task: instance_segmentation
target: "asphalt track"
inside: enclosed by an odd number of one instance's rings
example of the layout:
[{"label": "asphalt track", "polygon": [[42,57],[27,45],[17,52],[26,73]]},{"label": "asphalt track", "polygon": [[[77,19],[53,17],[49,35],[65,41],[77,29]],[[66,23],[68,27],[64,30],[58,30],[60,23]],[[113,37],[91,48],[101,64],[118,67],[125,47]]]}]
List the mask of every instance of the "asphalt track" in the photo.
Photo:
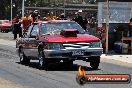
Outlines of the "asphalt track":
[{"label": "asphalt track", "polygon": [[[61,63],[57,64],[51,64],[49,70],[40,70],[38,67],[38,61],[31,61],[31,64],[27,66],[20,64],[19,61],[18,55],[17,55],[15,46],[11,45],[10,46],[6,45],[0,45],[0,77],[20,85],[24,87],[25,88],[132,88],[132,83],[126,84],[86,84],[82,86],[77,83],[76,80],[76,75],[78,71],[78,68],[81,64],[87,74],[128,74],[132,75],[132,67],[130,66],[128,67],[121,64],[115,64],[118,62],[107,63],[112,61],[109,61],[109,60],[105,62],[101,59],[101,61],[100,66],[98,70],[92,70],[88,62],[80,61],[75,61],[72,67],[70,68],[65,68]],[[12,37],[10,37],[9,40],[12,40]],[[8,40],[7,38],[3,37]],[[125,64],[127,64],[126,62]]]},{"label": "asphalt track", "polygon": [[0,77],[4,78],[13,82],[19,84],[25,88],[132,88],[132,83],[128,84],[86,84],[82,86],[79,85],[76,81],[76,73],[77,75],[79,65],[82,65],[84,69],[85,69],[87,74],[128,74],[132,75],[132,68],[130,67],[126,67],[118,65],[108,63],[104,62],[101,62],[98,70],[92,70],[90,67],[88,62],[80,61],[75,61],[73,66],[70,68],[64,68],[62,64],[51,64],[49,70],[40,70],[38,67],[37,61],[31,61],[31,64],[27,66],[20,64],[19,65],[19,61],[18,56],[17,56],[15,47],[10,47],[2,45],[0,45]]}]

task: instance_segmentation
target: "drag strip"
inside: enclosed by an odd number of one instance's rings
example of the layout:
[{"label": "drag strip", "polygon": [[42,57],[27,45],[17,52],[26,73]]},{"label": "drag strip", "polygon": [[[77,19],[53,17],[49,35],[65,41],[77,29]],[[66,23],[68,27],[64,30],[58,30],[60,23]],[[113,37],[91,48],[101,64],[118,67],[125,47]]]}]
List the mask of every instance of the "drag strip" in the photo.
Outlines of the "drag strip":
[{"label": "drag strip", "polygon": [[76,73],[77,75],[79,64],[80,66],[81,64],[88,74],[110,74],[114,73],[119,74],[124,74],[126,73],[131,75],[132,73],[132,68],[128,67],[124,67],[119,65],[110,64],[110,63],[101,62],[100,66],[98,70],[92,70],[90,67],[88,62],[80,61],[75,61],[73,66],[70,68],[64,68],[62,64],[51,64],[51,67],[49,71],[44,70],[40,70],[38,67],[38,61],[31,61],[31,64],[26,66],[19,63],[19,58],[16,52],[17,50],[15,47],[0,45],[0,77],[5,78],[3,79],[9,80],[17,84],[19,84],[23,86],[25,88],[114,88],[112,87],[119,88],[130,88],[132,87],[132,83],[128,84],[87,84],[83,86],[80,86],[76,81]]}]

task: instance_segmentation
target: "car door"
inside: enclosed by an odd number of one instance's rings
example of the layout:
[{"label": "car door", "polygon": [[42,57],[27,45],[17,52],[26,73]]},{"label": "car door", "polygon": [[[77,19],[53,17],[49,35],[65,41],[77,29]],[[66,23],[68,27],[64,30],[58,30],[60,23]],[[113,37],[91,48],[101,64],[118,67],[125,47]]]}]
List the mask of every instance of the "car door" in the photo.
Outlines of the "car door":
[{"label": "car door", "polygon": [[26,35],[24,39],[24,45],[23,50],[26,56],[31,57],[33,57],[30,59],[35,59],[38,55],[38,43],[36,37],[36,36],[38,33],[38,25],[36,24],[34,24],[30,26]]}]

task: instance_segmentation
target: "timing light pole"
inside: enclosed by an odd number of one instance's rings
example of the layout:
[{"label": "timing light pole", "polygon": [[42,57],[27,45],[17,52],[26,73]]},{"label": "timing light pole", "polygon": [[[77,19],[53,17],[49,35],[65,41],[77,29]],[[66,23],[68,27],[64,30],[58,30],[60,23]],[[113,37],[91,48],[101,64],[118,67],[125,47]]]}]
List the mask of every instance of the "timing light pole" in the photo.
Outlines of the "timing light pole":
[{"label": "timing light pole", "polygon": [[22,19],[24,16],[24,1],[26,0],[22,0]]},{"label": "timing light pole", "polygon": [[12,0],[11,1],[11,25],[12,23]]},{"label": "timing light pole", "polygon": [[65,1],[67,0],[64,0],[64,7],[63,5],[64,9],[64,17],[66,13],[65,3],[66,5]]},{"label": "timing light pole", "polygon": [[109,46],[108,41],[108,36],[109,32],[108,34],[109,28],[109,0],[107,0],[106,4],[107,8],[107,12],[106,10],[107,14],[106,19],[106,54],[108,54],[108,44]]}]

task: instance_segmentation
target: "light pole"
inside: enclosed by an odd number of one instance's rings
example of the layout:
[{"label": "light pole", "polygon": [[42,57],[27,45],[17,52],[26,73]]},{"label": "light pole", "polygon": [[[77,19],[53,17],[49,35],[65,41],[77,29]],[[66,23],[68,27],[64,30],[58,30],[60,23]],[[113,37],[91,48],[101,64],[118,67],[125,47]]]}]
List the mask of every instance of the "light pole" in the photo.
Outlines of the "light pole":
[{"label": "light pole", "polygon": [[106,14],[107,12],[106,21],[106,54],[108,54],[108,36],[109,32],[108,34],[109,28],[109,0],[107,0],[106,3],[107,9]]},{"label": "light pole", "polygon": [[24,16],[24,0],[22,0],[22,19]]},{"label": "light pole", "polygon": [[63,5],[64,9],[64,18],[65,16],[66,11],[65,4],[65,0],[64,1],[64,7]]},{"label": "light pole", "polygon": [[12,23],[12,0],[11,1],[11,25]]}]

